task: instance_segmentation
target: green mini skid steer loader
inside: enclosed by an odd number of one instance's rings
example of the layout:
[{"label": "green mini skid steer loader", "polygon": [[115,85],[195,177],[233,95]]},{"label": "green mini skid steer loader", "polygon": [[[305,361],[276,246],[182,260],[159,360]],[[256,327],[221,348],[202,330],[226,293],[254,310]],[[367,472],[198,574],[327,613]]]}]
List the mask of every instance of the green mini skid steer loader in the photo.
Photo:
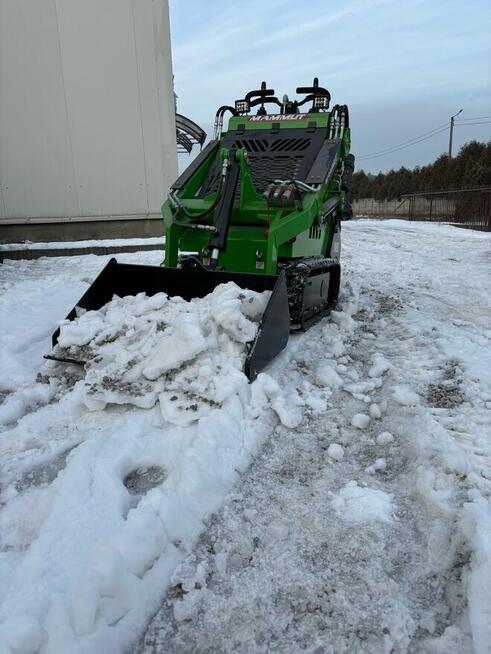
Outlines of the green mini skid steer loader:
[{"label": "green mini skid steer loader", "polygon": [[[217,110],[214,137],[172,186],[162,211],[165,227],[165,259],[162,267],[122,264],[112,258],[75,306],[88,310],[98,310],[116,295],[122,297],[144,292],[150,295],[162,292],[189,300],[207,295],[218,285],[231,281],[243,288],[271,294],[254,342],[250,347],[245,364],[245,374],[252,380],[286,345],[290,330],[304,330],[327,312],[337,299],[340,281],[340,220],[354,167],[354,156],[350,154],[349,114],[346,105],[336,105],[329,111],[330,94],[315,78],[311,87],[298,87],[295,92],[304,98],[292,101],[285,94],[281,102],[263,81],[260,90],[251,91],[232,106],[224,105]],[[53,335],[54,350],[46,358],[67,361],[56,346],[59,334],[59,329]],[[222,131],[224,116],[228,111],[231,115],[226,133]],[[70,321],[76,317],[75,307],[66,317]],[[274,113],[268,113],[264,105],[274,105]]]}]

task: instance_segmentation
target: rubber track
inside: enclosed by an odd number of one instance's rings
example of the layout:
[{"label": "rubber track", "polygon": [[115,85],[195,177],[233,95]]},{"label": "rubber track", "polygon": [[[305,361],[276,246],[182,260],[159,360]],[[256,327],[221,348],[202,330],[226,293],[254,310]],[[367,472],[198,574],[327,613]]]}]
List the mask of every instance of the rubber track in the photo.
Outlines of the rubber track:
[{"label": "rubber track", "polygon": [[[335,259],[316,256],[296,262],[279,263],[278,268],[285,271],[287,279],[287,286],[291,326],[292,331],[304,330],[322,317],[328,310],[333,303],[331,300],[332,296],[330,288],[327,301],[315,307],[315,313],[306,318],[302,315],[303,309],[303,301],[305,285],[307,279],[318,274],[332,271],[334,266],[339,266],[339,262]],[[309,307],[309,315],[313,308]]]}]

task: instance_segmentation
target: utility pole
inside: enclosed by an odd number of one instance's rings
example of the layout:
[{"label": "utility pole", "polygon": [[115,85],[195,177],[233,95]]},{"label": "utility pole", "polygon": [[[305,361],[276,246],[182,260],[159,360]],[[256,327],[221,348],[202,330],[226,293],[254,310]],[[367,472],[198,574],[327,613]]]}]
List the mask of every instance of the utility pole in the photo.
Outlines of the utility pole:
[{"label": "utility pole", "polygon": [[452,158],[452,151],[453,135],[454,121],[455,117],[462,113],[463,109],[460,109],[455,115],[451,116],[450,121],[450,125],[449,142],[448,157],[450,161]]}]

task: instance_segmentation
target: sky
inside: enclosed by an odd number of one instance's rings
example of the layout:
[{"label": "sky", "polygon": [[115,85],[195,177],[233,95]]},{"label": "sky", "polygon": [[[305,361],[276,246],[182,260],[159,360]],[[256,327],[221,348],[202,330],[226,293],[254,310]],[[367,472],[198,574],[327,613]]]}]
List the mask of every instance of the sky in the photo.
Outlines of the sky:
[{"label": "sky", "polygon": [[231,104],[265,80],[280,99],[285,92],[292,98],[297,86],[310,85],[314,76],[331,92],[332,103],[349,105],[353,152],[357,158],[357,168],[371,172],[428,164],[448,149],[449,129],[443,130],[412,146],[379,156],[372,155],[423,135],[438,127],[448,125],[451,115],[463,109],[454,131],[454,154],[466,141],[491,139],[491,124],[471,124],[491,119],[476,119],[491,114],[491,2],[487,0],[330,0],[231,0],[169,0],[175,90],[178,96],[178,111],[195,121],[211,136],[215,112],[220,105]]}]

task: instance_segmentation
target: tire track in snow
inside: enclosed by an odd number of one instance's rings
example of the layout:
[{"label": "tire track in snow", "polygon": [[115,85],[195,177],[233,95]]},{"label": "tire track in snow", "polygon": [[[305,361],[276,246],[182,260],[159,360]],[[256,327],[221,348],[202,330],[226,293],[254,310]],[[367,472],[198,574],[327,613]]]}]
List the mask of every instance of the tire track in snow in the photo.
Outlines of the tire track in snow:
[{"label": "tire track in snow", "polygon": [[[381,651],[390,644],[404,650],[420,625],[422,608],[429,623],[430,606],[435,604],[435,590],[441,597],[445,589],[432,586],[425,571],[425,544],[419,517],[408,493],[417,468],[409,462],[417,456],[410,443],[399,443],[387,466],[383,482],[369,480],[364,472],[386,450],[374,444],[373,436],[387,424],[374,425],[369,432],[356,434],[340,416],[349,417],[364,407],[341,390],[330,401],[330,409],[321,416],[310,415],[300,432],[279,428],[259,460],[254,464],[238,495],[227,505],[221,521],[212,523],[200,546],[175,577],[175,586],[168,603],[147,634],[145,652],[261,652],[330,651],[334,652]],[[338,518],[331,506],[334,491],[353,481],[389,492],[395,499],[396,521],[388,526],[374,519],[374,525],[357,526]],[[350,371],[366,377],[368,365],[366,345],[374,342],[363,338],[349,346]],[[287,363],[308,371],[323,352],[319,346],[306,356],[292,354]],[[329,457],[329,448],[335,441],[345,449],[343,459],[337,462]],[[446,621],[448,610],[441,598],[430,619]],[[206,588],[197,588],[196,576],[203,576],[200,568],[208,571]],[[404,554],[400,548],[400,542],[406,543]]]},{"label": "tire track in snow", "polygon": [[[486,641],[472,642],[467,603],[469,561],[473,555],[470,536],[462,526],[462,508],[476,489],[487,490],[476,467],[487,462],[489,442],[479,455],[479,439],[471,436],[473,457],[466,461],[458,434],[451,428],[453,417],[466,413],[474,426],[482,416],[483,401],[472,407],[472,399],[443,411],[425,403],[428,386],[440,373],[447,359],[436,324],[441,318],[438,305],[428,302],[426,292],[418,294],[418,279],[395,285],[389,275],[371,279],[372,287],[367,288],[364,270],[353,260],[347,275],[362,285],[358,309],[337,318],[348,352],[327,353],[327,357],[344,383],[366,381],[376,352],[392,363],[382,386],[363,395],[334,388],[326,410],[307,409],[304,424],[295,432],[279,427],[221,513],[212,519],[199,544],[175,574],[172,588],[136,652],[147,654],[162,652],[274,652],[357,653],[401,652],[453,654],[485,652]],[[340,335],[330,322],[293,341],[272,372],[283,387],[294,387],[307,398],[316,384],[315,370],[326,355],[326,343]],[[394,501],[394,521],[373,520],[360,524],[336,514],[340,493],[355,487],[382,491]],[[355,413],[365,413],[374,402],[384,415],[371,419],[366,430],[353,429],[349,421]],[[423,326],[414,319],[414,311],[426,312]],[[386,439],[376,437],[389,430],[395,438],[384,446]],[[333,444],[341,445],[341,455],[329,456]],[[359,324],[351,334],[349,313]],[[356,293],[343,298],[348,304],[356,299]],[[340,505],[349,515],[349,502]]]}]

